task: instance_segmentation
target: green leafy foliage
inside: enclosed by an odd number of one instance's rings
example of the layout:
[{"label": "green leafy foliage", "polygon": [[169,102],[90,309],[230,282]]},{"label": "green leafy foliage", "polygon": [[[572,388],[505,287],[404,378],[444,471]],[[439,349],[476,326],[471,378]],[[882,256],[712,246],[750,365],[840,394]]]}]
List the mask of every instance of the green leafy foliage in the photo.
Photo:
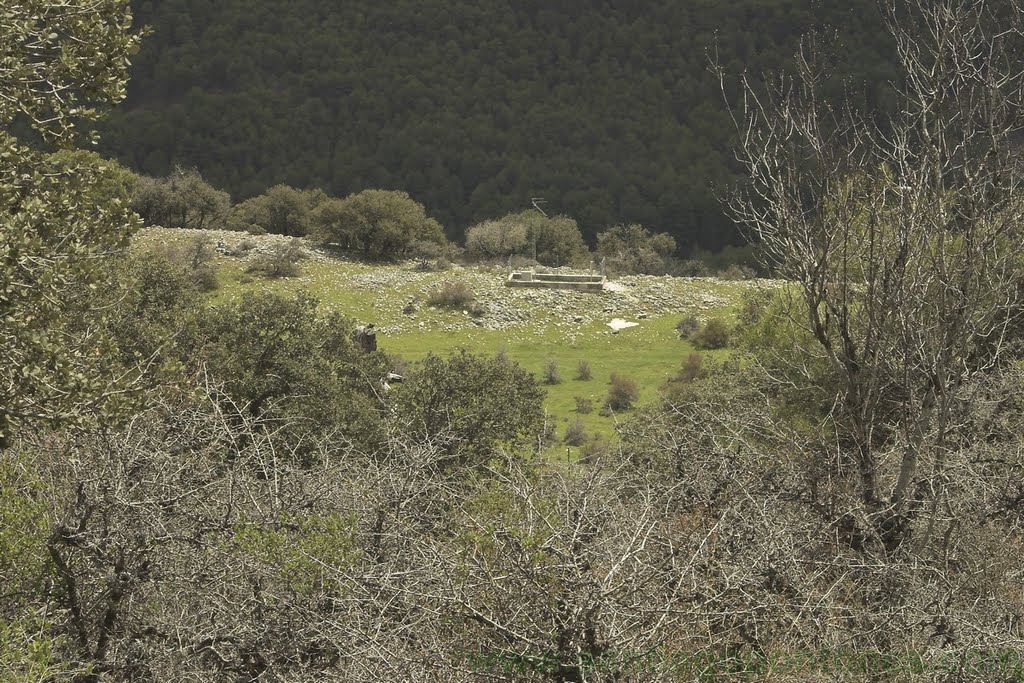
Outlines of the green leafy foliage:
[{"label": "green leafy foliage", "polygon": [[515,234],[525,232],[527,254],[543,265],[554,266],[562,266],[589,262],[588,251],[576,221],[566,216],[547,217],[534,210],[530,210],[508,215],[497,221]]},{"label": "green leafy foliage", "polygon": [[597,252],[600,257],[607,258],[611,267],[616,271],[624,273],[636,273],[660,275],[667,271],[666,260],[676,252],[676,243],[672,236],[666,233],[653,234],[642,226],[635,224],[614,226],[597,234]]},{"label": "green leafy foliage", "polygon": [[70,148],[65,148],[52,153],[47,157],[47,164],[57,169],[64,174],[77,174],[82,168],[89,168],[95,176],[91,190],[96,204],[130,203],[137,192],[141,178],[117,162],[103,157],[92,151]]},{"label": "green leafy foliage", "polygon": [[144,365],[153,370],[162,366],[172,374],[181,369],[181,361],[192,353],[198,344],[198,322],[201,316],[202,302],[200,287],[190,266],[180,258],[181,254],[164,252],[141,254],[122,260],[111,273],[103,300],[108,308],[106,323],[110,336],[115,339],[122,366]]},{"label": "green leafy foliage", "polygon": [[282,422],[285,440],[300,442],[305,436],[318,435],[347,440],[365,452],[373,450],[380,441],[381,412],[385,407],[378,392],[380,380],[387,371],[387,360],[382,354],[367,354],[356,349],[351,340],[352,323],[336,314],[323,319],[317,315],[318,302],[308,295],[286,298],[270,293],[247,293],[238,301],[208,310],[200,326],[204,339],[200,356],[213,378],[223,384],[232,411]]},{"label": "green leafy foliage", "polygon": [[437,221],[427,216],[423,206],[414,200],[406,192],[378,190],[366,190],[329,204],[319,213],[321,238],[325,241],[360,250],[368,257],[380,259],[395,259],[404,256],[412,243],[422,241],[445,244],[444,230]]},{"label": "green leafy foliage", "polygon": [[49,617],[34,610],[31,599],[46,592],[52,570],[47,553],[46,541],[53,521],[52,512],[43,499],[47,487],[33,468],[30,458],[8,454],[0,463],[0,574],[3,580],[0,590],[0,678],[7,680],[48,680],[53,676],[72,671],[76,668],[60,656],[64,639],[56,635]]},{"label": "green leafy foliage", "polygon": [[25,0],[15,4],[7,3],[0,17],[0,42],[5,48],[0,65],[0,81],[4,94],[0,101],[0,122],[5,126],[17,118],[27,123],[48,142],[70,142],[75,138],[76,124],[97,120],[107,106],[124,98],[129,57],[138,50],[140,35],[130,33],[132,17],[128,0],[67,0],[58,4],[47,0]]},{"label": "green leafy foliage", "polygon": [[302,236],[312,233],[316,224],[315,216],[321,205],[329,201],[328,197],[320,190],[302,191],[286,185],[275,185],[262,194],[244,201],[233,207],[228,223],[230,229],[241,230],[257,233],[268,233],[292,236]]},{"label": "green leafy foliage", "polygon": [[535,438],[543,424],[542,403],[545,394],[534,377],[515,363],[473,354],[463,350],[445,359],[432,355],[426,358],[399,391],[397,401],[400,417],[418,437],[441,441],[454,466],[479,466],[485,464],[501,444],[521,445]]},{"label": "green leafy foliage", "polygon": [[51,161],[21,145],[6,133],[0,133],[0,155],[9,161],[0,167],[0,205],[4,208],[0,223],[0,383],[6,388],[0,398],[0,444],[10,434],[14,423],[26,420],[77,422],[119,410],[126,397],[117,377],[105,363],[113,342],[102,333],[102,313],[90,298],[104,277],[102,257],[121,249],[137,225],[126,205],[116,201],[105,203],[95,201],[111,181],[104,167],[88,163],[69,167],[66,157]]},{"label": "green leafy foliage", "polygon": [[4,482],[0,489],[0,577],[18,577],[17,586],[6,583],[0,589],[0,596],[4,596],[3,602],[18,601],[21,595],[39,588],[49,572],[45,546],[45,541],[51,519],[44,503],[38,499],[46,486],[31,469],[31,463],[26,458],[11,458],[0,462],[0,481]]},{"label": "green leafy foliage", "polygon": [[227,217],[230,206],[230,198],[228,194],[213,187],[194,169],[177,168],[164,178],[138,177],[132,197],[131,207],[147,225],[197,229],[221,227]]},{"label": "green leafy foliage", "polygon": [[103,364],[110,343],[97,331],[99,314],[86,299],[101,277],[102,256],[121,247],[137,225],[118,193],[123,174],[91,158],[68,153],[48,158],[36,147],[30,148],[9,132],[14,122],[26,123],[46,142],[70,149],[76,138],[76,122],[96,120],[102,108],[123,98],[129,55],[137,49],[139,37],[128,32],[131,21],[127,0],[70,1],[59,3],[30,0],[7,6],[0,12],[0,44],[4,45],[0,66],[0,387],[0,449],[8,442],[15,424],[22,421],[77,422],[115,412],[124,404],[123,388]]}]

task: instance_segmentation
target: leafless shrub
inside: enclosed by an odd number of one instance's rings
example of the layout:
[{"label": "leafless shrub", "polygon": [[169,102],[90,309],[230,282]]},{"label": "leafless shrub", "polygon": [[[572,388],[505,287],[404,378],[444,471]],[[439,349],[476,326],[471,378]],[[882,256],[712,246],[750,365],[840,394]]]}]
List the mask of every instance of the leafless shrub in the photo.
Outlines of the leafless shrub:
[{"label": "leafless shrub", "polygon": [[589,362],[585,360],[580,360],[577,364],[575,379],[579,381],[588,381],[592,379],[592,371]]},{"label": "leafless shrub", "polygon": [[550,385],[560,384],[562,380],[561,374],[559,370],[557,361],[549,358],[545,365],[543,376],[544,383]]},{"label": "leafless shrub", "polygon": [[585,426],[582,421],[577,418],[567,428],[563,438],[563,442],[570,446],[581,446],[587,439],[587,435]]},{"label": "leafless shrub", "polygon": [[[1021,261],[1012,245],[1020,243],[1024,214],[1020,168],[1015,142],[1022,127],[1024,9],[1020,4],[979,0],[910,1],[883,5],[902,73],[895,95],[899,111],[883,130],[855,107],[825,100],[821,90],[825,71],[820,40],[805,40],[795,77],[743,83],[746,106],[737,116],[741,158],[749,177],[746,192],[732,202],[735,217],[753,231],[775,272],[795,283],[802,309],[799,320],[812,342],[787,360],[787,381],[811,392],[819,388],[837,396],[826,420],[835,434],[836,459],[853,464],[864,512],[893,552],[909,539],[916,517],[935,517],[944,506],[948,488],[924,483],[948,469],[950,444],[963,422],[973,378],[999,365],[1007,347],[1004,337],[1021,313]],[[822,387],[824,365],[833,386]]]},{"label": "leafless shrub", "polygon": [[256,255],[245,270],[250,273],[254,273],[269,278],[283,278],[294,277],[299,274],[299,263],[305,256],[301,246],[297,242],[291,241],[285,244],[275,244],[265,253]]},{"label": "leafless shrub", "polygon": [[475,293],[464,281],[454,280],[444,283],[429,293],[426,300],[427,305],[438,308],[444,308],[458,310],[468,310],[476,301]]},{"label": "leafless shrub", "polygon": [[619,373],[613,372],[610,378],[610,385],[605,405],[613,411],[622,411],[630,409],[639,397],[640,389],[638,383],[631,377]]}]

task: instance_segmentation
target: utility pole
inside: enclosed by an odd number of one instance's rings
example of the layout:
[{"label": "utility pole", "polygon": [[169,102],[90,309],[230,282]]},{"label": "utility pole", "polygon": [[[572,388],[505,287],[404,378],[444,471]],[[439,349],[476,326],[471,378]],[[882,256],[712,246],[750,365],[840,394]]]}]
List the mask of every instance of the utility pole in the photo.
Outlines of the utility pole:
[{"label": "utility pole", "polygon": [[[545,199],[541,197],[531,197],[531,202],[533,206],[540,214],[546,218],[549,216],[541,209],[540,204],[546,203]],[[537,261],[537,231],[533,229],[533,260]]]}]

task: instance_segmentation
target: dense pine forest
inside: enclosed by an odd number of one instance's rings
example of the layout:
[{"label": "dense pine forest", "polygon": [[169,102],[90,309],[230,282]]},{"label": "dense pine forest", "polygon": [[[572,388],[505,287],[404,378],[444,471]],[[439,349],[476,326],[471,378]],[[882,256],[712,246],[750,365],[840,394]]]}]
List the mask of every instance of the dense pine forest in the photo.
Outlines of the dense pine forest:
[{"label": "dense pine forest", "polygon": [[425,0],[329,2],[314,0],[142,0],[134,6],[136,23],[153,29],[133,62],[128,98],[104,126],[102,150],[138,172],[161,177],[177,166],[194,167],[238,202],[280,183],[341,196],[371,188],[406,190],[456,238],[475,222],[530,207],[530,197],[546,197],[548,210],[576,218],[588,239],[610,224],[634,222],[674,236],[681,249],[714,249],[740,240],[717,197],[733,185],[738,169],[732,154],[735,134],[717,79],[708,68],[715,55],[729,73],[764,73],[787,67],[802,35],[813,29],[825,31],[837,52],[832,88],[851,91],[868,110],[888,110],[888,84],[895,78],[891,42],[874,3],[801,0],[591,0],[587,2]]}]

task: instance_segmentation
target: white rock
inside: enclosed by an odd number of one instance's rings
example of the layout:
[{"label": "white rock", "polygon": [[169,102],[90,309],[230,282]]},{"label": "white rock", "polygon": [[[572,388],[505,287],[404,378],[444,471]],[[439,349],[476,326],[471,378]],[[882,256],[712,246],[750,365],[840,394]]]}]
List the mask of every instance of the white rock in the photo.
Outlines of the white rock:
[{"label": "white rock", "polygon": [[636,322],[631,322],[624,320],[620,318],[615,318],[606,325],[611,327],[614,332],[618,332],[620,330],[640,325]]}]

